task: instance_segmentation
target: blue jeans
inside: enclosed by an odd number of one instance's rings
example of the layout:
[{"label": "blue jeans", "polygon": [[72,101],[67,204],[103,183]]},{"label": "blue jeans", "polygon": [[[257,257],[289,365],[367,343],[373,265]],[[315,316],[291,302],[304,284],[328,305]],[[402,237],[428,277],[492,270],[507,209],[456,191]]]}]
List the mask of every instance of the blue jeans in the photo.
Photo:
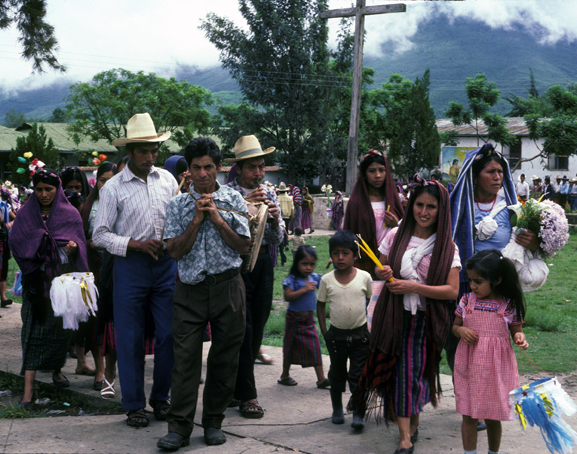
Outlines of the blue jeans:
[{"label": "blue jeans", "polygon": [[169,392],[171,385],[171,374],[174,363],[172,326],[173,296],[177,271],[177,265],[167,252],[156,261],[148,254],[129,251],[126,257],[116,257],[114,265],[113,279],[114,320],[117,336],[117,356],[120,382],[122,389],[122,402],[124,410],[135,410],[146,407],[146,399],[144,391],[145,327],[145,313],[148,306],[154,319],[155,329],[153,384],[150,398],[159,401],[169,400]]}]

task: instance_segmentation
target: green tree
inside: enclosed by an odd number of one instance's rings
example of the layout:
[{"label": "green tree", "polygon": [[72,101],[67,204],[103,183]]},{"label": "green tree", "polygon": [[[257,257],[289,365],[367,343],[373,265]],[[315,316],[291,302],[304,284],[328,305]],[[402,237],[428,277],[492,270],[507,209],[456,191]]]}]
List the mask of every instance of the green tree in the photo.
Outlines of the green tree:
[{"label": "green tree", "polygon": [[495,82],[489,82],[485,74],[478,74],[473,78],[467,78],[465,85],[466,93],[468,100],[468,108],[465,108],[462,103],[450,102],[449,107],[444,113],[457,126],[465,124],[469,125],[475,129],[477,138],[477,145],[480,145],[480,140],[486,141],[480,134],[479,121],[481,119],[487,128],[487,139],[492,140],[505,146],[513,144],[518,140],[514,135],[509,134],[506,124],[506,119],[495,113],[491,113],[490,109],[497,104],[500,98],[500,92],[496,87]]},{"label": "green tree", "polygon": [[20,126],[27,121],[25,114],[17,111],[13,108],[11,108],[5,114],[3,118],[3,125],[9,128],[16,128]]},{"label": "green tree", "polygon": [[[549,88],[545,95],[551,108],[546,117],[537,112],[523,116],[529,131],[529,137],[538,147],[540,153],[529,159],[520,160],[524,162],[538,158],[543,158],[552,154],[565,156],[577,154],[577,92],[574,85],[570,85],[566,88],[556,85]],[[542,146],[538,143],[543,139]]]},{"label": "green tree", "polygon": [[290,179],[296,182],[307,181],[320,174],[325,164],[332,159],[332,152],[328,147],[335,116],[341,113],[333,111],[333,100],[338,88],[349,84],[348,78],[337,72],[330,62],[331,54],[327,46],[328,32],[327,22],[318,18],[318,12],[327,8],[327,0],[270,0],[265,2],[254,0],[239,0],[240,11],[248,26],[246,30],[236,25],[231,20],[210,13],[201,26],[209,40],[218,48],[223,67],[229,70],[240,86],[246,105],[235,110],[228,107],[220,112],[218,135],[228,142],[232,142],[231,132],[223,128],[234,127],[229,118],[238,118],[240,111],[251,117],[243,119],[242,125],[235,132],[256,134],[263,145],[277,147],[276,159],[288,170]]},{"label": "green tree", "polygon": [[[45,168],[50,168],[56,170],[60,168],[60,160],[59,151],[55,146],[51,138],[48,138],[44,126],[34,123],[26,137],[17,137],[16,146],[13,150],[12,148],[9,156],[8,169],[12,172],[11,177],[11,182],[21,185],[28,185],[31,179],[28,164],[23,164],[18,161],[18,157],[23,157],[24,153],[29,152],[33,153],[32,159],[37,158],[45,164]],[[16,172],[18,168],[22,168],[26,171],[22,173]]]},{"label": "green tree", "polygon": [[530,80],[528,90],[528,98],[512,94],[503,98],[511,104],[511,110],[504,116],[511,117],[523,117],[527,115],[537,114],[547,118],[553,114],[554,110],[547,96],[540,96],[536,86],[536,81],[531,68],[530,68]]},{"label": "green tree", "polygon": [[[114,69],[96,74],[90,83],[78,83],[71,86],[66,106],[67,113],[74,122],[68,126],[68,133],[77,144],[85,137],[95,142],[102,139],[112,142],[115,138],[125,137],[127,121],[136,113],[148,112],[153,120],[158,133],[172,132],[172,138],[181,146],[185,146],[196,134],[207,132],[210,125],[210,113],[204,108],[211,103],[211,95],[204,88],[190,85],[187,81],[178,81],[174,78],[166,79],[157,76],[153,73],[146,74],[142,71],[135,73],[122,69]],[[164,161],[159,157],[159,163]]]},{"label": "green tree", "polygon": [[0,29],[7,29],[14,25],[20,34],[19,41],[23,49],[21,57],[32,62],[34,72],[43,73],[46,65],[55,70],[65,72],[65,66],[59,63],[54,54],[58,48],[58,43],[54,33],[54,27],[44,21],[46,14],[46,0],[0,0]]},{"label": "green tree", "polygon": [[66,110],[59,107],[58,107],[53,110],[53,111],[49,119],[48,118],[48,122],[53,123],[64,123],[68,122],[69,118],[67,113]]},{"label": "green tree", "polygon": [[397,74],[390,76],[388,82],[372,93],[372,105],[377,108],[374,115],[374,127],[369,130],[375,142],[384,140],[388,141],[388,156],[395,174],[409,177],[423,169],[431,169],[437,165],[441,142],[437,131],[435,115],[429,101],[430,72],[427,68],[422,78],[417,77],[414,83]]}]

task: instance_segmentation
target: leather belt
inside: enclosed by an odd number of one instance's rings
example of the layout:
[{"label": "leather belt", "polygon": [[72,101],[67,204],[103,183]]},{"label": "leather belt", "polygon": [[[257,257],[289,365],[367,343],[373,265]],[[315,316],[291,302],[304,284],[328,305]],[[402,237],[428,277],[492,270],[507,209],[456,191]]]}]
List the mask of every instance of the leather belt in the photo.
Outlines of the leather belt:
[{"label": "leather belt", "polygon": [[210,286],[216,285],[224,281],[229,280],[240,274],[240,269],[239,268],[235,269],[231,269],[219,274],[206,274],[205,279],[197,284],[202,284]]}]

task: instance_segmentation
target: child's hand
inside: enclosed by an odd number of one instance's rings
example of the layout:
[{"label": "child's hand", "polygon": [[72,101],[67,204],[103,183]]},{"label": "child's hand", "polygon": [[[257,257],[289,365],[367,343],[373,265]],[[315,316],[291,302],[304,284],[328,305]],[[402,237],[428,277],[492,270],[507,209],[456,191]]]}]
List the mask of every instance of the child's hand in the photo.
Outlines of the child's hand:
[{"label": "child's hand", "polygon": [[304,287],[303,288],[307,291],[305,292],[314,291],[316,288],[316,282],[312,281],[308,281]]},{"label": "child's hand", "polygon": [[375,269],[375,273],[379,280],[387,280],[393,277],[393,272],[390,266],[386,265],[382,269],[378,267]]},{"label": "child's hand", "polygon": [[460,337],[465,343],[469,345],[473,345],[477,343],[478,339],[478,337],[477,333],[473,330],[469,328],[464,327],[460,327],[458,332],[459,332]]},{"label": "child's hand", "polygon": [[329,261],[328,261],[325,269],[329,269],[329,268],[332,264],[333,263],[332,258],[329,258]]},{"label": "child's hand", "polygon": [[529,345],[523,332],[519,332],[514,334],[513,339],[514,343],[516,343],[520,348],[524,350],[528,349]]}]

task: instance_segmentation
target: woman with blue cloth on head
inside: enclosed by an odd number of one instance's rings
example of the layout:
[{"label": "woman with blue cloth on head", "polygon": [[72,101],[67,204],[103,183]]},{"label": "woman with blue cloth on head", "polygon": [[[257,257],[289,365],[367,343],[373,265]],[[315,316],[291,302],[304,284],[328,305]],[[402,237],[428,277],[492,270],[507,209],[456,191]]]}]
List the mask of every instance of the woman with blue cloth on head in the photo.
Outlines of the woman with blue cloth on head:
[{"label": "woman with blue cloth on head", "polygon": [[[453,238],[459,250],[461,262],[464,263],[477,252],[488,249],[502,250],[513,240],[528,250],[531,257],[538,258],[539,238],[533,232],[525,230],[514,235],[510,219],[511,213],[508,207],[518,204],[515,187],[507,160],[497,151],[490,142],[468,153],[463,163],[458,179],[450,196]],[[525,284],[534,289],[540,287],[546,281],[548,270],[543,268],[541,261],[531,259],[525,270],[518,270],[521,278],[525,278]],[[458,341],[451,333],[446,345],[448,365],[453,369],[454,355]],[[460,275],[460,289],[457,303],[463,294],[470,292],[466,270],[462,269]],[[453,316],[455,307],[450,312]]]}]

